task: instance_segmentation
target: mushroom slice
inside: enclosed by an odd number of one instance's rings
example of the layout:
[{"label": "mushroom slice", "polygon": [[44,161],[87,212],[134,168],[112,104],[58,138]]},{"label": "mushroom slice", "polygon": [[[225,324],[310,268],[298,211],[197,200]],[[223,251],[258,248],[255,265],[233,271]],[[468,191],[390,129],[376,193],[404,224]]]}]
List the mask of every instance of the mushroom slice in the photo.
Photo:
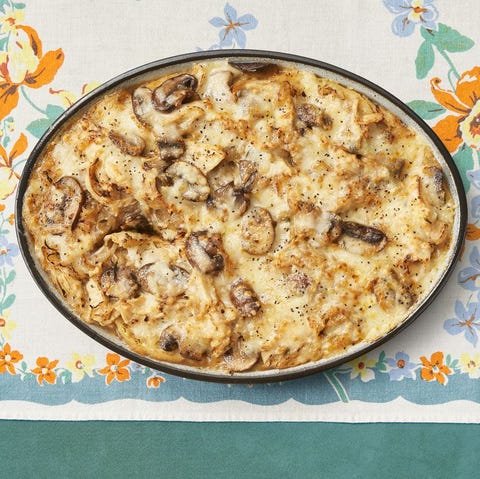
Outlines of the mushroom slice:
[{"label": "mushroom slice", "polygon": [[84,192],[77,180],[69,176],[63,177],[54,184],[52,190],[48,192],[49,196],[41,213],[44,225],[51,234],[62,234],[68,229],[72,230],[75,228],[80,212],[85,200]]},{"label": "mushroom slice", "polygon": [[153,110],[153,105],[152,92],[148,87],[142,86],[135,89],[132,94],[132,107],[135,114],[138,120],[143,123],[146,115]]},{"label": "mushroom slice", "polygon": [[148,220],[143,213],[137,201],[121,209],[118,216],[121,230],[132,230],[146,232],[152,232],[152,227]]},{"label": "mushroom slice", "polygon": [[317,106],[308,103],[300,106],[296,109],[297,118],[303,123],[306,127],[311,128],[315,126],[319,126],[320,122],[321,112]]},{"label": "mushroom slice", "polygon": [[330,115],[316,106],[312,104],[307,103],[300,106],[296,109],[297,118],[299,121],[299,125],[300,133],[303,134],[304,132],[304,128],[320,127],[323,129],[329,131],[332,127],[333,121]]},{"label": "mushroom slice", "polygon": [[258,207],[252,209],[244,218],[242,222],[241,236],[242,238],[242,249],[250,254],[259,255],[267,253],[270,249],[274,241],[275,235],[274,223],[270,214],[266,209]]},{"label": "mushroom slice", "polygon": [[402,306],[406,309],[412,306],[415,301],[415,296],[406,285],[401,283],[396,273],[392,272],[392,276],[383,277],[379,277],[373,280],[370,284],[371,289],[381,308],[385,311],[389,311],[397,304]]},{"label": "mushroom slice", "polygon": [[215,205],[226,211],[234,217],[240,217],[245,213],[249,206],[249,200],[241,190],[235,190],[233,182],[230,182],[225,185],[217,189],[214,193],[214,199]]},{"label": "mushroom slice", "polygon": [[173,141],[167,141],[161,140],[157,142],[158,150],[159,148],[160,158],[164,161],[171,162],[180,158],[185,152],[185,144],[183,140]]},{"label": "mushroom slice", "polygon": [[134,134],[123,134],[114,131],[110,131],[109,136],[110,140],[119,148],[122,153],[127,154],[133,156],[141,156],[145,148],[145,142],[142,137]]},{"label": "mushroom slice", "polygon": [[205,354],[205,350],[199,345],[192,342],[188,337],[184,330],[180,326],[173,324],[164,329],[161,334],[159,340],[159,346],[163,351],[172,352],[178,350],[178,353],[183,357],[187,359],[191,359],[199,362]]},{"label": "mushroom slice", "polygon": [[138,270],[137,275],[138,280],[142,289],[156,296],[164,296],[175,297],[184,293],[188,287],[189,273],[184,269],[176,265],[170,265],[160,262],[146,264]]},{"label": "mushroom slice", "polygon": [[386,239],[386,235],[381,231],[375,228],[363,225],[355,222],[349,221],[341,221],[342,232],[348,236],[359,239],[368,243],[373,244],[380,243]]},{"label": "mushroom slice", "polygon": [[103,292],[109,297],[121,299],[130,299],[136,297],[139,290],[139,286],[132,270],[127,267],[119,267],[115,264],[114,266],[104,271],[101,276],[100,281],[100,285]]},{"label": "mushroom slice", "polygon": [[241,336],[236,340],[235,340],[223,357],[224,360],[230,372],[238,372],[245,371],[253,367],[259,359],[259,353],[257,352],[248,351],[245,344],[244,338]]},{"label": "mushroom slice", "polygon": [[187,200],[197,202],[206,200],[210,193],[210,188],[207,179],[197,167],[184,161],[177,161],[167,168],[166,173],[167,177],[173,181],[172,187],[177,190],[180,196]]},{"label": "mushroom slice", "polygon": [[205,274],[215,274],[224,269],[224,258],[220,252],[221,250],[221,237],[218,233],[210,234],[206,231],[201,231],[199,232],[192,232],[187,239],[185,245],[185,251],[188,260],[193,267]]},{"label": "mushroom slice", "polygon": [[420,193],[422,198],[428,203],[434,206],[439,206],[445,204],[445,192],[443,171],[436,166],[430,166],[423,169],[423,175],[421,178],[421,186]]},{"label": "mushroom slice", "polygon": [[168,112],[178,107],[183,103],[193,98],[196,92],[198,82],[195,76],[188,74],[181,74],[170,78],[165,81],[153,91],[152,97],[155,109],[164,112]]},{"label": "mushroom slice", "polygon": [[242,160],[238,162],[239,183],[238,187],[244,192],[251,192],[253,188],[257,175],[257,169],[256,164],[252,162],[247,160]]},{"label": "mushroom slice", "polygon": [[232,61],[227,62],[235,68],[243,72],[250,73],[264,71],[276,65],[272,63],[264,62]]},{"label": "mushroom slice", "polygon": [[249,283],[248,283],[242,279],[238,279],[230,286],[230,298],[233,304],[244,317],[253,317],[260,311],[261,305],[257,295]]}]

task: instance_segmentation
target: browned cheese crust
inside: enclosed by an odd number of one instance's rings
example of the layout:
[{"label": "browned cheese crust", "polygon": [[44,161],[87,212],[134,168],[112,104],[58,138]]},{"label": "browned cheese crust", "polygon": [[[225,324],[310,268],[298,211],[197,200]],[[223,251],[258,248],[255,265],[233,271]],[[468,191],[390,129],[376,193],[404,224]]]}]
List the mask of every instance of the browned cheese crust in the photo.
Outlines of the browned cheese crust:
[{"label": "browned cheese crust", "polygon": [[343,354],[358,342],[373,342],[403,321],[433,287],[449,252],[455,208],[439,165],[426,141],[392,114],[355,91],[305,70],[276,66],[243,66],[216,61],[198,64],[150,82],[104,96],[56,137],[33,169],[25,199],[24,219],[35,255],[69,308],[88,323],[95,323],[116,332],[132,350],[152,358],[228,372],[285,368]]}]

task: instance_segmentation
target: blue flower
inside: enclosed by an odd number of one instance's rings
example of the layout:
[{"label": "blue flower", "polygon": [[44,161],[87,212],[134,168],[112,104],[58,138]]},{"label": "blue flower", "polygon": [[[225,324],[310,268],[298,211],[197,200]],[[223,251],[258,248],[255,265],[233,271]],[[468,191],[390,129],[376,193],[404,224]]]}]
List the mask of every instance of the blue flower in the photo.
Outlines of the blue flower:
[{"label": "blue flower", "polygon": [[225,19],[219,17],[215,17],[209,20],[210,24],[221,29],[219,33],[220,42],[219,45],[221,48],[237,46],[244,49],[246,45],[246,36],[245,31],[251,30],[256,28],[258,24],[257,20],[252,14],[247,14],[237,17],[237,11],[232,6],[227,3],[224,8]]},{"label": "blue flower", "polygon": [[467,171],[467,177],[468,179],[471,183],[474,186],[478,189],[480,189],[480,170],[469,170],[471,171]]},{"label": "blue flower", "polygon": [[459,285],[468,290],[472,291],[476,291],[480,289],[480,254],[478,248],[475,246],[472,251],[469,258],[472,266],[464,269],[459,272],[458,277],[458,281]]},{"label": "blue flower", "polygon": [[475,196],[472,200],[470,214],[471,212],[472,217],[477,218],[477,219],[480,218],[480,196]]},{"label": "blue flower", "polygon": [[425,28],[432,29],[436,29],[436,21],[438,17],[438,12],[436,8],[433,4],[433,0],[383,0],[385,7],[393,14],[397,15],[392,24],[392,32],[396,35],[405,37],[411,35],[414,31],[416,24],[422,24]]},{"label": "blue flower", "polygon": [[455,310],[456,318],[446,320],[444,323],[444,328],[449,334],[456,335],[464,332],[465,339],[475,347],[478,340],[478,335],[477,331],[480,330],[480,319],[478,316],[480,312],[480,303],[469,303],[467,310],[463,305],[458,299],[455,304]]},{"label": "blue flower", "polygon": [[394,381],[399,381],[405,378],[415,379],[415,374],[414,370],[417,366],[416,364],[409,361],[409,355],[402,352],[398,352],[395,356],[395,358],[386,358],[385,360],[388,366],[391,368],[388,372],[390,379]]},{"label": "blue flower", "polygon": [[19,250],[16,244],[8,242],[7,238],[4,236],[0,236],[0,267],[7,265],[14,267],[12,259],[19,254]]}]

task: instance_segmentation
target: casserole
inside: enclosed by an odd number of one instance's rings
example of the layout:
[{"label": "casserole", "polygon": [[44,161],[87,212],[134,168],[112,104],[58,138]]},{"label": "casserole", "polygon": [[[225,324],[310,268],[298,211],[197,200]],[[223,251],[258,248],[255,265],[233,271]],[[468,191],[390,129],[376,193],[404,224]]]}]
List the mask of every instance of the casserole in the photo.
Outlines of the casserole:
[{"label": "casserole", "polygon": [[[466,216],[465,196],[453,161],[431,130],[397,99],[367,81],[335,67],[304,58],[279,53],[235,50],[197,53],[154,62],[117,77],[85,97],[58,119],[33,150],[19,185],[16,210],[19,242],[28,266],[43,292],[69,320],[106,346],[127,357],[157,369],[199,379],[235,382],[272,381],[304,375],[336,365],[370,350],[412,322],[436,296],[451,272],[464,240]],[[37,238],[39,223],[49,229],[55,241],[63,236],[58,217],[72,228],[79,222],[86,231],[119,215],[122,224],[110,227],[86,249],[92,275],[78,279],[78,286],[87,296],[68,293],[75,283],[69,275],[62,279],[44,271],[49,257],[61,264],[60,246]],[[378,155],[375,143],[367,153],[355,144],[382,121],[419,144],[414,147],[427,160],[420,164],[424,182],[415,173],[415,158],[391,160],[386,146]],[[215,122],[210,117],[199,126],[209,134],[189,143],[190,128],[207,109],[205,103],[221,111],[229,107],[217,90],[214,94],[209,80],[235,76],[236,83],[223,93],[235,92],[234,102],[243,113],[213,141],[207,126]],[[141,209],[118,209],[106,219],[94,206],[91,221],[77,219],[80,205],[121,204],[133,195],[138,202],[156,210],[145,185],[153,169],[155,190],[178,208],[170,211],[165,223]],[[377,259],[375,268],[367,267],[377,253],[410,247],[410,234],[428,236],[422,243],[429,252],[403,252],[403,262],[422,264],[437,256],[420,290],[401,278],[405,269],[413,276],[416,266],[395,269]],[[153,132],[157,158],[165,160],[162,167],[154,166],[147,139],[129,136],[113,121],[104,133],[102,121],[90,122],[101,111],[107,119],[112,99],[133,109],[132,120]],[[69,154],[61,149],[63,138],[80,138],[87,131],[84,149],[97,147],[84,169],[80,155],[74,171],[51,181],[48,169],[42,172],[42,163],[56,164]],[[310,79],[323,95],[344,101],[336,112],[309,103],[309,89],[295,82],[295,75]],[[405,208],[390,212],[390,226],[400,221],[402,230],[388,230],[384,209],[370,214],[384,194],[397,198],[399,191],[406,191]],[[242,142],[242,158],[232,160],[238,170],[227,183],[216,171],[237,153],[221,141]],[[431,194],[432,211],[418,225],[410,213]],[[166,294],[178,308],[151,320],[152,312],[164,307]],[[248,109],[259,100],[276,103],[271,110]],[[179,212],[189,211],[187,226],[170,220]],[[296,156],[295,146],[309,141],[309,154]],[[182,132],[180,140],[162,136],[167,127]],[[326,147],[316,159],[311,143],[324,141]],[[263,275],[272,259],[278,267],[270,279]],[[287,297],[280,285],[288,281],[297,290]],[[221,299],[199,303],[198,299],[214,291]],[[304,300],[307,289],[314,288],[317,304]],[[48,182],[57,193],[41,203]],[[355,104],[354,122],[345,126],[343,117],[353,109]],[[270,146],[259,152],[252,133]],[[318,199],[317,182],[332,189]],[[114,190],[98,178],[117,177]],[[246,259],[255,264],[267,259],[259,269],[243,267]],[[285,106],[292,97],[301,99],[289,111]],[[255,132],[248,130],[249,115],[255,118]],[[228,201],[229,194],[235,199],[233,219]],[[227,225],[234,225],[236,235],[226,236]],[[283,142],[270,145],[280,129]],[[289,128],[295,132],[295,140],[285,140]],[[244,137],[238,131],[243,121],[248,127]],[[121,184],[123,176],[142,179]],[[391,130],[381,135],[393,144]],[[314,165],[302,170],[306,156]],[[283,244],[283,236],[290,238],[291,250]],[[287,117],[287,131],[277,127]],[[312,185],[308,183],[315,174],[322,178]],[[273,177],[278,195],[269,190]],[[319,270],[330,278],[325,286]],[[83,199],[82,187],[89,191],[87,200]],[[76,250],[70,243],[63,254]],[[80,320],[82,306],[89,313]],[[420,231],[409,231],[410,221]],[[351,270],[356,257],[361,266]],[[207,144],[200,154],[194,147]],[[160,288],[157,277],[167,278]],[[46,249],[43,261],[37,250]],[[356,311],[355,321],[350,320],[352,308]],[[372,305],[377,316],[367,314]],[[335,191],[346,187],[348,195]],[[142,170],[141,175],[123,173]]]}]

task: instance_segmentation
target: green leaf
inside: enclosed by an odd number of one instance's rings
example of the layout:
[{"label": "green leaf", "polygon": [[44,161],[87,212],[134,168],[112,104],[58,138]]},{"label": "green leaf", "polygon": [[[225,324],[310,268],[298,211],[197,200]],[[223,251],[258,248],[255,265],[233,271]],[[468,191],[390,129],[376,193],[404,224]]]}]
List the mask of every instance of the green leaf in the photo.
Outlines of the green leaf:
[{"label": "green leaf", "polygon": [[475,45],[474,41],[448,26],[444,24],[438,23],[438,30],[432,31],[427,30],[422,27],[421,31],[423,38],[435,45],[439,50],[443,50],[449,52],[463,52],[470,49]]},{"label": "green leaf", "polygon": [[432,45],[428,41],[424,41],[420,46],[415,60],[416,70],[416,75],[418,79],[422,79],[426,77],[426,76],[433,66],[434,62],[434,51]]},{"label": "green leaf", "polygon": [[26,371],[27,367],[27,363],[24,361],[22,361],[21,366],[21,371],[24,372]]},{"label": "green leaf", "polygon": [[442,114],[447,110],[437,103],[420,100],[414,100],[406,104],[415,112],[415,113],[425,120],[429,120],[437,117]]},{"label": "green leaf", "polygon": [[3,289],[4,283],[3,279],[0,278],[0,289]]},{"label": "green leaf", "polygon": [[9,233],[9,230],[3,229],[5,230],[0,230],[0,234],[5,235]]},{"label": "green leaf", "polygon": [[16,276],[16,274],[15,270],[11,270],[9,274],[8,275],[5,280],[5,284],[7,284],[12,283]]},{"label": "green leaf", "polygon": [[464,144],[463,144],[457,152],[452,156],[458,169],[463,183],[465,188],[466,192],[468,192],[470,188],[470,182],[467,176],[467,172],[473,169],[474,164],[473,155],[471,148]]},{"label": "green leaf", "polygon": [[0,0],[0,10],[3,14],[5,12],[4,7],[10,2],[7,0]]},{"label": "green leaf", "polygon": [[12,295],[7,296],[1,305],[2,310],[6,309],[11,306],[14,302],[16,297],[15,294],[10,294]]},{"label": "green leaf", "polygon": [[446,364],[449,365],[451,361],[451,356],[449,353],[446,357]]},{"label": "green leaf", "polygon": [[43,118],[41,119],[35,120],[30,123],[26,128],[27,131],[31,134],[37,138],[40,138],[43,134],[50,126],[52,123],[52,119]]},{"label": "green leaf", "polygon": [[458,366],[458,361],[457,359],[453,361],[450,365],[450,366],[452,369],[456,369]]},{"label": "green leaf", "polygon": [[22,3],[16,2],[18,3],[12,3],[13,7],[16,9],[24,9],[26,5],[24,4],[26,3]]},{"label": "green leaf", "polygon": [[47,116],[52,122],[58,118],[65,110],[61,107],[57,105],[48,104],[46,108],[46,112]]}]

